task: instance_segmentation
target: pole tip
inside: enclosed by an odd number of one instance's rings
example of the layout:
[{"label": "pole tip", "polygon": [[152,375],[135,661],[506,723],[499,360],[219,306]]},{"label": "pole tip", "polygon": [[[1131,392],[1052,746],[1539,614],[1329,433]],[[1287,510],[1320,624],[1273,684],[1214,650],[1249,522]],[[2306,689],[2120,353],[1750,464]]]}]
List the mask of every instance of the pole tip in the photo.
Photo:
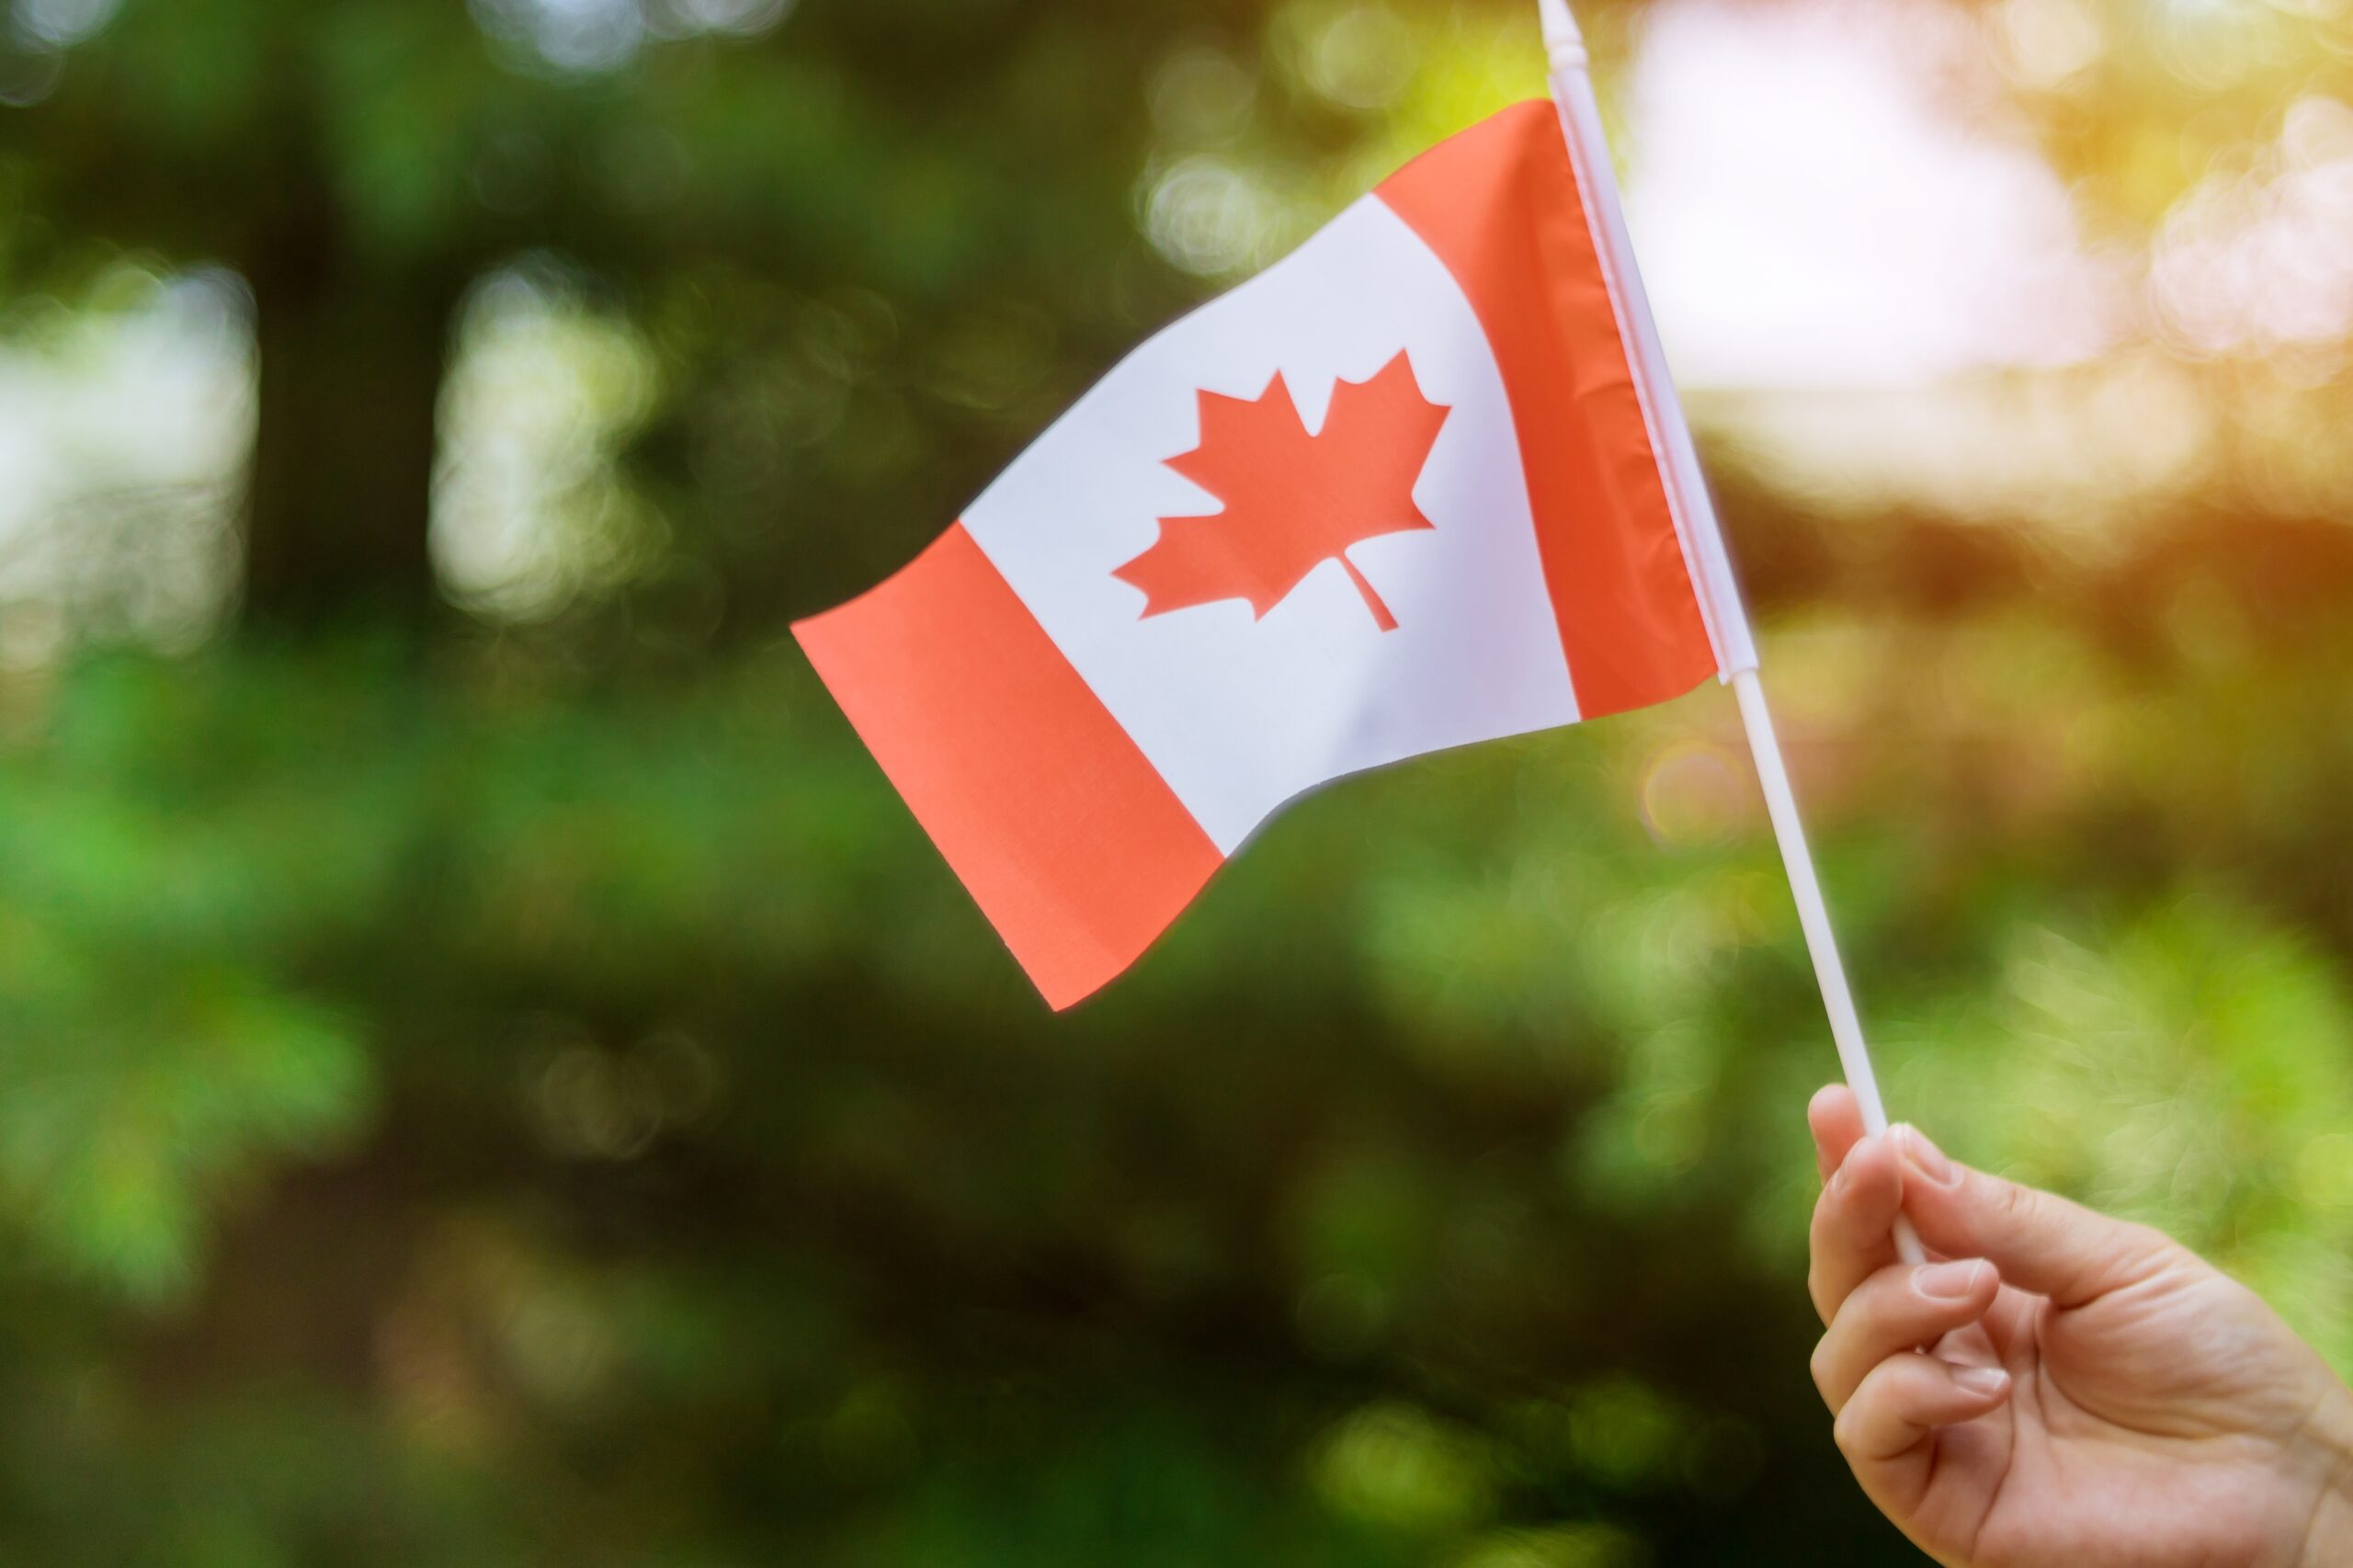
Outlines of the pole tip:
[{"label": "pole tip", "polygon": [[1586,69],[1588,63],[1588,53],[1581,32],[1567,0],[1538,0],[1547,53],[1554,69],[1563,72]]}]

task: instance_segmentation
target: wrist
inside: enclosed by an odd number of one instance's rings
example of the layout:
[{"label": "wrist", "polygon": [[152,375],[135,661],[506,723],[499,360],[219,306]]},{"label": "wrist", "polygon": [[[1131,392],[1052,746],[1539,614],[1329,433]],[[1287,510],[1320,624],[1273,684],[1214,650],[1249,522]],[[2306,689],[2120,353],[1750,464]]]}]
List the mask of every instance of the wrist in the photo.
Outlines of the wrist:
[{"label": "wrist", "polygon": [[2294,1560],[2299,1568],[2339,1568],[2353,1562],[2353,1393],[2336,1382],[2306,1426],[2306,1436],[2317,1477],[2317,1490],[2301,1550]]}]

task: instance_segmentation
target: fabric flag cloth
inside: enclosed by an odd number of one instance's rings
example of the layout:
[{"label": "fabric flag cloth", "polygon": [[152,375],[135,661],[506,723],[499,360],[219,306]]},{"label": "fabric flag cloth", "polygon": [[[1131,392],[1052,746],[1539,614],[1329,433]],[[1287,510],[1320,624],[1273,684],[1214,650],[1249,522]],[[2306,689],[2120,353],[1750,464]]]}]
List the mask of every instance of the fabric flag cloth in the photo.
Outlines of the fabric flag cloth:
[{"label": "fabric flag cloth", "polygon": [[1260,825],[1287,802],[1330,780],[1415,756],[1656,704],[1722,673],[1662,445],[1579,166],[1552,103],[1509,109],[1424,154],[1285,260],[1148,342],[1074,406],[913,564],[870,594],[794,629],[816,672],[1050,1005],[1068,1007],[1129,968]]}]

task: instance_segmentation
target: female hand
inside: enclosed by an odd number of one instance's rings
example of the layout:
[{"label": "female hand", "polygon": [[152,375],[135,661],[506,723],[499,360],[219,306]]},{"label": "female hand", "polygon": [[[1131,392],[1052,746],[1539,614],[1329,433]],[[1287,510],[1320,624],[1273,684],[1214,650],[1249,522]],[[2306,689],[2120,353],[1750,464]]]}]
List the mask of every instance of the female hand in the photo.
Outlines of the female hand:
[{"label": "female hand", "polygon": [[[1912,1540],[1949,1568],[2267,1568],[2353,1562],[2353,1394],[2261,1300],[2161,1234],[1956,1165],[1912,1128],[1868,1139],[1851,1093],[1834,1087],[1816,1096],[1809,1113],[1826,1185],[1813,1220],[1810,1290],[1828,1329],[1813,1357],[1814,1381],[1836,1416],[1836,1438],[1867,1494]],[[1891,1231],[1899,1210],[1910,1217],[1934,1260],[1916,1270],[1898,1263]]]}]

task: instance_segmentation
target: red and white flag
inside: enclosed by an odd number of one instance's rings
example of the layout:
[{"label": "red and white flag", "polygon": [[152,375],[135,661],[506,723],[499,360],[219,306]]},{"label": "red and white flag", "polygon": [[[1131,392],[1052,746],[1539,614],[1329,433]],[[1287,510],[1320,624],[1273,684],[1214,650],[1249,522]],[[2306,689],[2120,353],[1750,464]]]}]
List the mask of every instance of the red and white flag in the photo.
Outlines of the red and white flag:
[{"label": "red and white flag", "polygon": [[1128,968],[1270,814],[1319,784],[1418,755],[1658,703],[1728,670],[1718,652],[1720,546],[1695,534],[1679,496],[1654,338],[1629,330],[1631,279],[1603,150],[1572,143],[1580,119],[1541,101],[1509,109],[1415,161],[1273,269],[1155,337],[1093,390],[915,562],[870,594],[795,628],[814,668],[1049,1003],[1069,1006]]}]

